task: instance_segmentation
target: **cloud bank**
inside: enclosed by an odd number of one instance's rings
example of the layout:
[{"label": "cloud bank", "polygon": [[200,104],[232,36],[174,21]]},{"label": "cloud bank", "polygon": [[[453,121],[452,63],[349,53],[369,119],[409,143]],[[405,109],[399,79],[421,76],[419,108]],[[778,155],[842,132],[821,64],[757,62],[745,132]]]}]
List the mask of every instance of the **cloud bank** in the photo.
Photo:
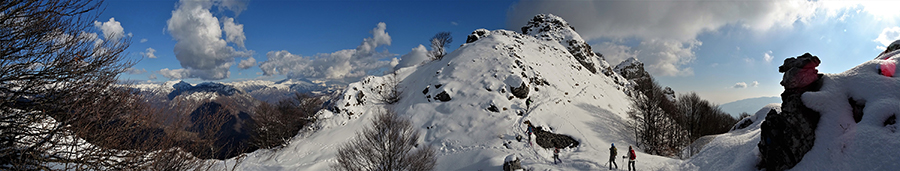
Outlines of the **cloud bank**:
[{"label": "cloud bank", "polygon": [[[240,1],[181,0],[174,11],[172,11],[172,16],[167,22],[167,30],[176,42],[174,52],[183,69],[170,69],[166,68],[159,71],[161,75],[170,79],[200,78],[206,80],[216,80],[228,78],[230,74],[229,68],[235,63],[235,58],[240,57],[245,58],[251,55],[252,51],[240,51],[229,45],[229,42],[243,49],[245,37],[242,24],[237,24],[233,18],[227,17],[217,18],[209,11],[213,6],[217,6],[221,9],[231,10],[237,14],[247,7]],[[226,36],[223,40],[223,29]]]},{"label": "cloud bank", "polygon": [[333,81],[343,82],[356,81],[362,77],[378,71],[390,70],[390,68],[397,64],[396,59],[389,61],[387,59],[396,55],[386,52],[378,52],[376,48],[382,46],[391,44],[391,36],[386,32],[386,23],[377,23],[377,27],[370,31],[373,37],[365,38],[361,44],[354,49],[346,49],[330,53],[323,53],[312,56],[304,56],[293,54],[285,50],[279,51],[271,51],[266,54],[267,60],[259,63],[264,75],[284,75],[289,78],[304,78],[312,80]]},{"label": "cloud bank", "polygon": [[[649,71],[655,75],[668,76],[684,76],[693,75],[693,69],[687,66],[696,58],[694,51],[703,43],[696,38],[702,33],[714,31],[726,26],[737,26],[750,30],[762,32],[775,28],[789,28],[798,22],[806,22],[815,15],[818,4],[804,0],[723,2],[714,1],[560,1],[538,0],[536,1],[521,1],[510,8],[507,15],[507,29],[517,30],[536,14],[543,13],[553,13],[566,19],[588,41],[603,41],[593,45],[595,49],[606,56],[610,63],[618,63],[630,56],[635,56],[644,63]],[[622,39],[637,40],[637,44],[626,44]]]}]

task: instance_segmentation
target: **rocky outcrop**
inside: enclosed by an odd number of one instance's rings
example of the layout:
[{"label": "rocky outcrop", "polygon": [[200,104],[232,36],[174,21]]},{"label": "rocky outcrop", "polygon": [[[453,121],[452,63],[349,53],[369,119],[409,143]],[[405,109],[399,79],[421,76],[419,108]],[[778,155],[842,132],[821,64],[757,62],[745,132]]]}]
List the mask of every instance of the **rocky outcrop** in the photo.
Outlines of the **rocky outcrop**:
[{"label": "rocky outcrop", "polygon": [[820,59],[807,53],[796,58],[791,58],[785,59],[784,64],[778,68],[784,75],[781,85],[785,87],[785,91],[781,94],[782,100],[782,112],[778,113],[770,112],[761,126],[760,141],[758,144],[761,159],[758,166],[767,170],[784,170],[789,169],[799,163],[805,154],[813,147],[815,139],[815,130],[819,120],[820,114],[804,105],[801,97],[803,93],[810,91],[819,91],[822,85],[822,74],[818,74],[816,68],[820,63]]},{"label": "rocky outcrop", "polygon": [[650,75],[644,68],[644,64],[635,58],[631,57],[620,63],[614,68],[614,71],[625,78],[629,80],[633,80],[650,77]]},{"label": "rocky outcrop", "polygon": [[599,65],[594,61],[603,60],[593,52],[588,44],[575,32],[573,27],[560,17],[550,14],[538,14],[524,26],[521,28],[523,34],[530,35],[540,39],[551,41],[556,41],[565,46],[579,64],[592,73],[597,74]]},{"label": "rocky outcrop", "polygon": [[466,43],[470,43],[474,42],[483,37],[485,37],[490,34],[490,31],[482,28],[483,29],[477,29],[474,31],[469,35],[467,37]]},{"label": "rocky outcrop", "polygon": [[561,134],[557,134],[545,131],[540,127],[535,127],[534,132],[536,138],[535,140],[538,145],[544,148],[572,148],[577,147],[580,143],[576,140],[570,136]]}]

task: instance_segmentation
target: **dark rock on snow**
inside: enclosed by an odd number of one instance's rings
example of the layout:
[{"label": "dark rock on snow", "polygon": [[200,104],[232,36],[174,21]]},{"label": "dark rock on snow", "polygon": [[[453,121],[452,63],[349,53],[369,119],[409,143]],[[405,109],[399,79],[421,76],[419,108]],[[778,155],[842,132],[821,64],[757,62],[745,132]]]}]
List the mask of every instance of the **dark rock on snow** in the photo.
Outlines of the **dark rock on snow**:
[{"label": "dark rock on snow", "polygon": [[540,127],[535,127],[534,132],[536,138],[535,140],[538,145],[544,148],[572,148],[577,147],[580,143],[576,140],[570,136],[561,134],[557,134],[545,131]]},{"label": "dark rock on snow", "polygon": [[443,102],[446,102],[451,100],[451,98],[447,92],[446,91],[442,91],[442,92],[438,94],[435,96],[434,97],[435,100],[439,100]]},{"label": "dark rock on snow", "polygon": [[471,43],[476,41],[482,37],[489,35],[490,31],[482,28],[483,29],[478,29],[474,31],[469,35],[467,37],[466,43]]},{"label": "dark rock on snow", "polygon": [[815,130],[819,120],[820,114],[804,105],[801,98],[802,94],[809,91],[819,91],[822,85],[822,74],[818,74],[815,68],[820,62],[817,57],[807,53],[796,58],[791,58],[785,59],[784,64],[779,67],[779,72],[783,72],[784,76],[781,84],[785,87],[785,91],[781,94],[782,100],[782,113],[778,113],[770,112],[761,126],[761,134],[760,141],[758,145],[761,159],[758,167],[768,170],[784,170],[789,169],[799,163],[805,154],[813,147],[815,138]]},{"label": "dark rock on snow", "polygon": [[516,97],[520,99],[526,99],[530,90],[527,85],[523,82],[520,86],[516,87],[514,87],[510,86],[511,93]]}]

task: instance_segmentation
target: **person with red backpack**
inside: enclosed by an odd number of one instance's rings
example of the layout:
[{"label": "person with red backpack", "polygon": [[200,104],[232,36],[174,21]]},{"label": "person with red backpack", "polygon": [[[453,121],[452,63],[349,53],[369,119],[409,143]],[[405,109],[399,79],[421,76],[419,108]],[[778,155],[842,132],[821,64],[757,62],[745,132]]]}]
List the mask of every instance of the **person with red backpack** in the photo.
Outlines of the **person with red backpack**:
[{"label": "person with red backpack", "polygon": [[635,166],[635,162],[636,156],[634,151],[631,146],[629,146],[628,159],[629,157],[628,166],[629,171],[634,170],[636,170]]}]

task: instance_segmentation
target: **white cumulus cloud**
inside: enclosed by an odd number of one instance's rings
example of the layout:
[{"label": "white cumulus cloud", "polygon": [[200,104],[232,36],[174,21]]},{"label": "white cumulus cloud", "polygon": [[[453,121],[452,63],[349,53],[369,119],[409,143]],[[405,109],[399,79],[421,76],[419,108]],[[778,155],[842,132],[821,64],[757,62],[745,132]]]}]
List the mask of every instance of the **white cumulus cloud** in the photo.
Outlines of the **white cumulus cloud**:
[{"label": "white cumulus cloud", "polygon": [[770,62],[775,58],[772,55],[772,51],[766,51],[768,52],[764,53],[763,58],[766,62]]},{"label": "white cumulus cloud", "polygon": [[[696,58],[694,51],[703,43],[696,38],[701,33],[715,31],[727,25],[732,25],[759,32],[767,31],[773,28],[791,28],[794,23],[807,21],[815,15],[818,3],[802,0],[724,2],[714,1],[564,1],[538,0],[536,1],[521,1],[507,11],[507,28],[517,30],[535,15],[541,13],[553,13],[565,19],[587,40],[609,40],[634,39],[641,43],[635,46],[619,47],[625,46],[614,41],[610,44],[598,43],[606,46],[599,51],[605,55],[615,55],[604,50],[613,51],[628,50],[626,56],[634,55],[648,66],[648,70],[655,75],[678,76],[693,75],[693,70],[686,66]],[[612,56],[610,62],[614,64],[627,58]]]},{"label": "white cumulus cloud", "polygon": [[140,43],[144,43],[148,41],[148,39],[144,38],[140,40]]},{"label": "white cumulus cloud", "polygon": [[243,31],[243,24],[237,24],[234,22],[234,18],[226,17],[225,16],[224,23],[224,28],[223,28],[227,36],[226,37],[226,41],[234,43],[240,47],[244,47],[244,41],[246,38]]},{"label": "white cumulus cloud", "polygon": [[313,56],[306,56],[296,55],[284,50],[280,51],[271,51],[266,54],[268,59],[260,63],[260,67],[264,75],[285,75],[289,78],[307,78],[313,80],[340,81],[342,82],[351,81],[356,81],[361,77],[380,70],[389,70],[392,65],[398,62],[394,60],[389,61],[383,60],[395,55],[387,52],[377,52],[375,48],[385,45],[390,45],[392,39],[386,31],[386,23],[378,23],[376,27],[371,31],[372,37],[364,39],[362,43],[354,49],[346,49],[330,53],[324,53]]},{"label": "white cumulus cloud", "polygon": [[238,68],[245,69],[247,69],[256,65],[257,63],[256,59],[252,57],[249,58],[245,60],[241,60],[239,64],[238,63]]},{"label": "white cumulus cloud", "polygon": [[746,88],[748,85],[744,82],[739,82],[737,83],[732,87],[738,89],[742,88]]},{"label": "white cumulus cloud", "polygon": [[105,39],[108,40],[117,40],[125,36],[124,29],[121,25],[122,24],[114,19],[115,18],[111,18],[106,22],[94,21],[94,25],[102,31]]},{"label": "white cumulus cloud", "polygon": [[156,52],[156,50],[152,48],[148,48],[144,51],[146,52],[142,52],[140,53],[143,57],[152,58],[157,58],[154,53]]},{"label": "white cumulus cloud", "polygon": [[215,80],[228,78],[230,74],[230,66],[234,64],[236,57],[250,57],[253,51],[239,51],[228,45],[227,42],[232,42],[242,47],[244,39],[242,25],[234,23],[233,19],[226,17],[222,19],[225,23],[225,32],[228,36],[223,40],[223,26],[219,23],[220,19],[215,17],[209,10],[215,5],[225,9],[232,10],[237,13],[244,8],[232,1],[186,0],[181,0],[178,4],[176,9],[172,12],[172,16],[167,22],[167,29],[170,34],[177,42],[174,48],[175,55],[184,69],[162,69],[160,74],[170,79],[199,78],[206,80]]},{"label": "white cumulus cloud", "polygon": [[897,40],[900,39],[900,27],[894,26],[896,27],[892,27],[884,28],[882,31],[874,41],[879,43],[883,45],[877,46],[876,48],[881,50],[885,50],[888,45]]},{"label": "white cumulus cloud", "polygon": [[750,86],[754,87],[758,87],[759,83],[758,81],[753,81]]}]

